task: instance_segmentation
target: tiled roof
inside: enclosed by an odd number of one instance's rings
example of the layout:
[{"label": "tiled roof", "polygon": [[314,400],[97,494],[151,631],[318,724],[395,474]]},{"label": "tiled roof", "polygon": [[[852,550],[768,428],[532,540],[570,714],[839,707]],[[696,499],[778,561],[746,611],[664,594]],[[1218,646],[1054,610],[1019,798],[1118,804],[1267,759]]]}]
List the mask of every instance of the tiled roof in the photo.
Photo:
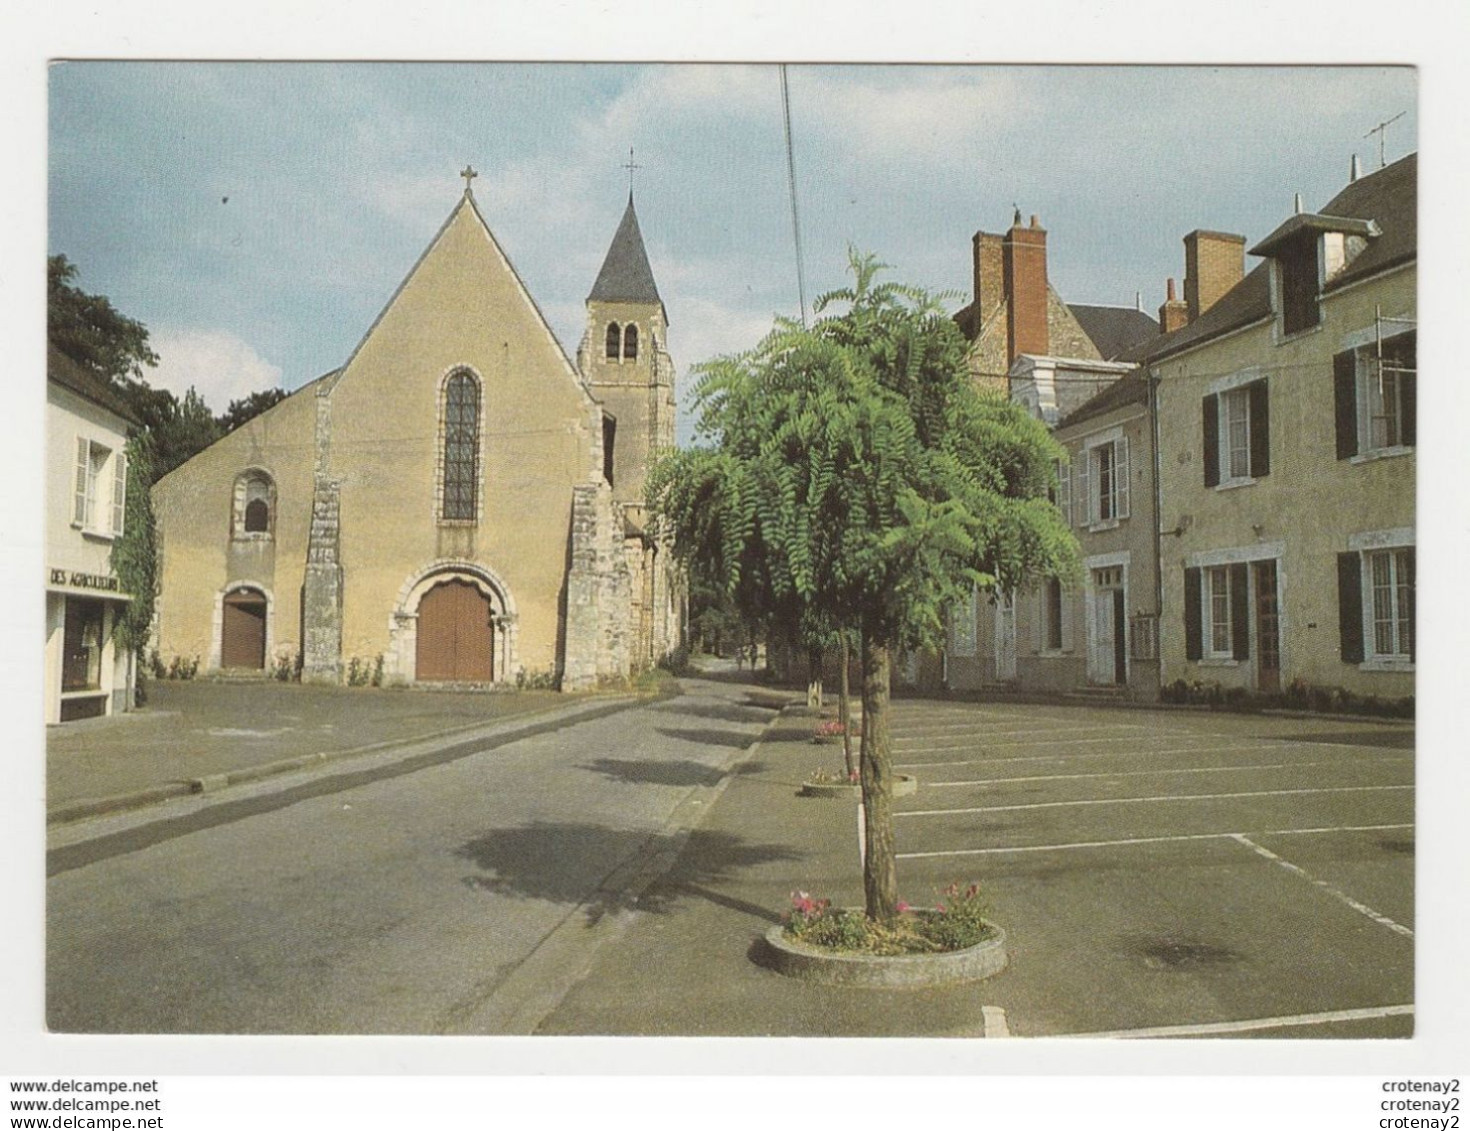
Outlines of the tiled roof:
[{"label": "tiled roof", "polygon": [[[1316,221],[1348,220],[1356,230],[1362,221],[1373,221],[1380,234],[1368,240],[1366,248],[1324,287],[1327,294],[1353,282],[1415,258],[1417,245],[1417,154],[1412,154],[1348,185],[1311,219],[1298,222],[1293,230],[1308,230]],[[1140,362],[1154,361],[1270,316],[1269,263],[1263,260],[1202,316],[1171,334],[1158,337],[1126,351],[1117,359]],[[1291,219],[1258,247],[1274,243],[1292,223]]]},{"label": "tiled roof", "polygon": [[107,383],[53,345],[48,342],[47,373],[48,379],[118,416],[128,423],[137,426],[140,422],[132,410],[117,392]]},{"label": "tiled roof", "polygon": [[1132,404],[1146,404],[1148,397],[1148,381],[1144,370],[1135,369],[1111,384],[1060,421],[1058,425],[1059,431],[1103,415],[1115,409]]},{"label": "tiled roof", "polygon": [[1068,308],[1096,347],[1103,360],[1113,360],[1128,349],[1157,336],[1159,332],[1159,325],[1155,319],[1143,311],[1126,307],[1074,304],[1068,304]]},{"label": "tiled roof", "polygon": [[587,301],[643,303],[661,303],[642,238],[631,194],[626,209],[596,281]]}]

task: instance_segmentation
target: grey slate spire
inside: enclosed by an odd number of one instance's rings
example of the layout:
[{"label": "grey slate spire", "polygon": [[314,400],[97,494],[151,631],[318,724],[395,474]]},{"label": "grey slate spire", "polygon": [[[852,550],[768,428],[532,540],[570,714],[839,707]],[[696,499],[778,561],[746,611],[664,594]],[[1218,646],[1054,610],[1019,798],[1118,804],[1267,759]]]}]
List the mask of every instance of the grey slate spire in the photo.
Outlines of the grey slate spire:
[{"label": "grey slate spire", "polygon": [[630,191],[626,209],[596,281],[588,298],[588,302],[658,303],[662,305],[645,249]]}]

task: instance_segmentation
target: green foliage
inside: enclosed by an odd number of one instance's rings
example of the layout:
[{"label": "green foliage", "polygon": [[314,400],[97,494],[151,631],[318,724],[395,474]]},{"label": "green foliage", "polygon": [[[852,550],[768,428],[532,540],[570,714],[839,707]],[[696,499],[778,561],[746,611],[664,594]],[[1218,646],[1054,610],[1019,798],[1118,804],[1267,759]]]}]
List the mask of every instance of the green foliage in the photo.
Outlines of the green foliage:
[{"label": "green foliage", "polygon": [[677,553],[695,581],[729,596],[743,617],[803,622],[804,637],[862,623],[866,635],[892,646],[914,648],[940,641],[945,609],[972,586],[1021,588],[1047,573],[1075,573],[1076,543],[1047,494],[1058,449],[1039,423],[1005,400],[977,393],[963,365],[964,341],[934,296],[917,288],[873,282],[880,267],[871,257],[852,255],[854,287],[821,297],[817,310],[844,304],[846,312],[819,319],[809,331],[783,319],[756,349],[700,365],[695,390],[698,446],[663,458],[650,475],[647,501],[670,522]]},{"label": "green foliage", "polygon": [[230,402],[225,412],[220,415],[217,422],[222,434],[229,433],[286,398],[289,394],[282,388],[271,388],[254,392],[245,397]]},{"label": "green foliage", "polygon": [[59,254],[48,257],[48,308],[47,321],[48,341],[74,360],[88,368],[105,381],[120,381],[128,377],[141,379],[144,366],[156,366],[158,359],[148,344],[148,332],[142,323],[120,314],[105,296],[87,294],[74,285],[79,269]]},{"label": "green foliage", "polygon": [[1315,685],[1299,678],[1292,681],[1284,691],[1276,693],[1254,691],[1240,686],[1225,687],[1215,681],[1186,680],[1181,678],[1161,688],[1161,698],[1164,703],[1201,706],[1245,712],[1284,709],[1393,718],[1414,718],[1416,701],[1413,696],[1394,698],[1357,694],[1346,688]]},{"label": "green foliage", "polygon": [[299,682],[302,666],[302,657],[299,651],[293,656],[288,650],[276,654],[272,661],[271,674],[272,678],[280,682]]},{"label": "green foliage", "polygon": [[556,672],[551,669],[522,669],[517,672],[516,679],[517,690],[557,690],[559,686],[559,679]]},{"label": "green foliage", "polygon": [[188,657],[175,655],[170,662],[166,671],[166,678],[173,680],[194,680],[200,666],[200,660],[199,656]]},{"label": "green foliage", "polygon": [[159,588],[159,565],[156,552],[156,525],[151,503],[150,488],[154,479],[151,447],[146,436],[134,436],[126,443],[125,454],[127,468],[124,525],[123,534],[113,541],[110,552],[110,564],[122,590],[133,597],[114,624],[114,638],[119,645],[141,657],[148,639]]},{"label": "green foliage", "polygon": [[785,918],[784,935],[805,945],[837,952],[881,956],[951,952],[980,944],[993,935],[978,883],[964,887],[952,883],[940,893],[940,900],[933,909],[913,909],[900,902],[900,916],[890,925],[879,924],[859,911],[832,907],[829,900],[813,898],[804,892],[792,892],[792,908]]}]

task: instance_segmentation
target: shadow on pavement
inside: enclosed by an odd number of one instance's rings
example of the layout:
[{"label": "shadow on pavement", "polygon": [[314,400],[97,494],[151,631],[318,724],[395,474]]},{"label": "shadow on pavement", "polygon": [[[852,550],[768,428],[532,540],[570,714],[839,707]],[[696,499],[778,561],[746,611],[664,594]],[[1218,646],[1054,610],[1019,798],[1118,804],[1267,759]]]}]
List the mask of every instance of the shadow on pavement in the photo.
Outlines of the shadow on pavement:
[{"label": "shadow on pavement", "polygon": [[1411,750],[1415,749],[1415,732],[1411,729],[1382,729],[1336,732],[1310,732],[1296,735],[1268,734],[1256,736],[1274,741],[1290,743],[1344,745]]},{"label": "shadow on pavement", "polygon": [[[649,833],[586,823],[538,821],[523,827],[493,830],[466,843],[455,854],[473,863],[483,873],[465,877],[464,884],[479,891],[567,904],[584,904],[583,912],[589,927],[611,913],[627,909],[659,914],[670,912],[681,897],[691,895],[723,902],[729,899],[706,890],[711,885],[728,882],[737,872],[764,864],[801,859],[802,854],[780,844],[751,844],[741,837],[720,831],[696,830],[690,834],[672,871],[648,891],[587,889],[588,862],[604,867],[609,862],[625,862],[633,859],[650,860],[677,847],[678,833]],[[765,915],[765,909],[743,906],[739,909]]]},{"label": "shadow on pavement", "polygon": [[776,707],[744,706],[729,704],[692,704],[684,699],[666,705],[649,708],[650,713],[662,713],[691,716],[710,720],[740,723],[764,723],[769,721],[777,711]]},{"label": "shadow on pavement", "polygon": [[715,786],[730,773],[746,775],[763,772],[767,768],[764,763],[745,764],[728,771],[689,760],[674,761],[601,758],[579,767],[612,779],[632,784],[650,784],[676,786]]},{"label": "shadow on pavement", "polygon": [[754,744],[759,736],[734,734],[727,731],[708,729],[692,729],[656,727],[656,731],[663,736],[687,741],[700,746],[717,746],[744,749]]}]

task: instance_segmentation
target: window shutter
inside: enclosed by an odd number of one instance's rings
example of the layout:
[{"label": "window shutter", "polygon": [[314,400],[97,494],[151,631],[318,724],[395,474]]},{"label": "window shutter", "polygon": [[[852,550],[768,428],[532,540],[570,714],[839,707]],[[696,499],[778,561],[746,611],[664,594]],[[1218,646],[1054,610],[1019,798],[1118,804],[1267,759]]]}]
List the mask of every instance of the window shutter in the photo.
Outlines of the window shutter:
[{"label": "window shutter", "polygon": [[1064,586],[1060,589],[1059,612],[1061,650],[1066,653],[1072,653],[1074,649],[1074,634],[1073,630],[1074,616],[1072,612],[1074,593]]},{"label": "window shutter", "polygon": [[1270,442],[1268,381],[1260,380],[1249,385],[1250,475],[1257,478],[1267,475],[1270,470]]},{"label": "window shutter", "polygon": [[1230,577],[1230,607],[1232,638],[1232,657],[1236,660],[1247,660],[1250,654],[1249,645],[1250,610],[1248,571],[1247,563],[1234,563],[1229,567]]},{"label": "window shutter", "polygon": [[1356,360],[1354,351],[1348,350],[1336,354],[1333,359],[1336,442],[1336,456],[1340,461],[1358,455],[1358,418],[1356,394]]},{"label": "window shutter", "polygon": [[1415,373],[1406,373],[1401,376],[1402,405],[1401,440],[1405,446],[1415,446],[1417,442],[1416,426],[1417,406],[1417,382]]},{"label": "window shutter", "polygon": [[1115,476],[1117,504],[1116,509],[1117,518],[1124,519],[1130,517],[1130,474],[1129,442],[1126,436],[1117,441],[1115,448]]},{"label": "window shutter", "polygon": [[1202,658],[1202,571],[1198,568],[1185,568],[1184,575],[1185,636],[1186,657],[1188,660],[1197,661]]},{"label": "window shutter", "polygon": [[1416,555],[1414,546],[1406,550],[1405,556],[1407,593],[1408,598],[1409,654],[1410,662],[1416,662],[1417,630],[1416,603]]},{"label": "window shutter", "polygon": [[1065,521],[1069,526],[1073,524],[1071,483],[1072,469],[1068,462],[1058,460],[1058,481],[1057,502]]},{"label": "window shutter", "polygon": [[88,478],[90,451],[89,442],[84,438],[78,437],[77,442],[76,471],[73,523],[85,527],[88,517]]},{"label": "window shutter", "polygon": [[1091,485],[1091,451],[1083,448],[1076,462],[1078,474],[1078,487],[1073,506],[1076,526],[1089,526],[1093,520]]},{"label": "window shutter", "polygon": [[1362,600],[1361,557],[1355,552],[1337,554],[1338,580],[1340,647],[1341,658],[1344,663],[1360,664],[1364,658],[1364,644],[1362,614]]},{"label": "window shutter", "polygon": [[1043,650],[1045,626],[1045,614],[1047,598],[1047,583],[1043,582],[1041,588],[1036,591],[1033,607],[1032,626],[1032,653],[1039,655]]},{"label": "window shutter", "polygon": [[120,536],[124,531],[127,463],[125,453],[119,452],[115,455],[114,466],[112,510],[112,534]]},{"label": "window shutter", "polygon": [[1203,397],[1202,406],[1203,428],[1202,443],[1204,472],[1204,486],[1209,487],[1218,486],[1220,479],[1219,466],[1219,401],[1215,395]]}]

